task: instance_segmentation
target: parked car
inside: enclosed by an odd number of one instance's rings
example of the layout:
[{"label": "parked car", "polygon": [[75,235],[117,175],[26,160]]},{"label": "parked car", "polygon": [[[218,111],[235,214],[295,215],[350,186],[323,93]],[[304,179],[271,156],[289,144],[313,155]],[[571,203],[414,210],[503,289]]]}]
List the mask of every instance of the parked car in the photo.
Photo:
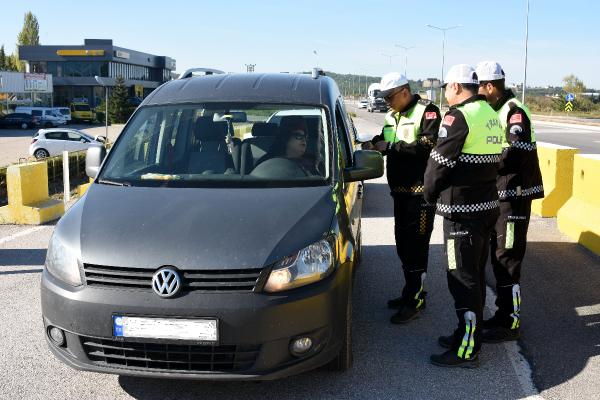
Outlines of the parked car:
[{"label": "parked car", "polygon": [[34,128],[39,126],[39,120],[35,117],[30,114],[22,113],[9,113],[0,117],[0,128],[16,128],[27,129]]},{"label": "parked car", "polygon": [[54,110],[60,114],[67,122],[67,124],[71,122],[72,118],[70,108],[68,107],[56,107],[52,109]]},{"label": "parked car", "polygon": [[93,121],[95,117],[93,112],[91,108],[88,103],[82,102],[72,102],[70,106],[71,117],[73,121],[84,121],[89,123]]},{"label": "parked car", "polygon": [[61,126],[66,124],[66,119],[62,115],[52,108],[48,107],[36,107],[18,106],[15,110],[15,112],[20,113],[25,113],[30,114],[38,119],[41,126],[48,128]]},{"label": "parked car", "polygon": [[[352,285],[361,252],[362,181],[383,175],[383,161],[380,152],[354,150],[354,131],[336,83],[327,76],[287,74],[228,74],[215,74],[168,81],[149,95],[129,120],[108,154],[100,146],[87,149],[86,172],[94,179],[84,197],[74,204],[58,222],[49,245],[41,286],[44,335],[54,356],[76,369],[125,375],[197,379],[276,379],[326,365],[343,372],[352,366]],[[242,140],[232,136],[238,125],[252,123],[252,137]]]},{"label": "parked car", "polygon": [[361,109],[367,109],[369,103],[367,99],[362,99],[358,101],[358,108]]},{"label": "parked car", "polygon": [[86,150],[91,147],[103,147],[105,140],[104,136],[93,137],[81,131],[73,129],[63,129],[56,128],[52,129],[41,129],[35,134],[29,147],[29,154],[37,159],[40,159],[52,156],[60,155],[64,151],[79,151]]}]

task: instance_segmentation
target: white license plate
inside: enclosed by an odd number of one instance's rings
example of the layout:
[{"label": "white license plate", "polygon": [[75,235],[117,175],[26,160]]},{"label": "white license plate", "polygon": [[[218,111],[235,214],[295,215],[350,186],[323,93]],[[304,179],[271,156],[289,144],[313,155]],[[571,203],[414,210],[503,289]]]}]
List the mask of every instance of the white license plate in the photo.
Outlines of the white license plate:
[{"label": "white license plate", "polygon": [[123,316],[113,315],[113,330],[114,336],[119,337],[162,339],[193,340],[195,341],[218,342],[218,321],[215,319],[191,319],[169,318],[155,318]]}]

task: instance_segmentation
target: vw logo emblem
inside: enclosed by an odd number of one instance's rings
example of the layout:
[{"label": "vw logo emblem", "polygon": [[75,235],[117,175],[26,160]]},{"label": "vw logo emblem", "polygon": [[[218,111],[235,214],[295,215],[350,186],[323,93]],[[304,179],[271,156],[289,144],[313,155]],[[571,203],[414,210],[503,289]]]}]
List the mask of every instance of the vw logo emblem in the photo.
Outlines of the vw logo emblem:
[{"label": "vw logo emblem", "polygon": [[162,297],[169,297],[173,296],[178,293],[181,287],[181,280],[179,275],[174,269],[170,268],[163,268],[155,273],[152,279],[152,287],[155,293]]}]

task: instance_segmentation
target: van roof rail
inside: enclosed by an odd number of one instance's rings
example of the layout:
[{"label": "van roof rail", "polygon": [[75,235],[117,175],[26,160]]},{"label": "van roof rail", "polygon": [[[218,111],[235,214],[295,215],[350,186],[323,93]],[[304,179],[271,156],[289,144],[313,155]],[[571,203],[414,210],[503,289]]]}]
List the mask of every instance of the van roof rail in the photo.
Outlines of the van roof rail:
[{"label": "van roof rail", "polygon": [[220,70],[209,68],[192,68],[188,69],[183,73],[181,75],[178,79],[185,79],[190,78],[194,76],[194,73],[201,72],[205,75],[221,74],[225,74],[225,72]]}]

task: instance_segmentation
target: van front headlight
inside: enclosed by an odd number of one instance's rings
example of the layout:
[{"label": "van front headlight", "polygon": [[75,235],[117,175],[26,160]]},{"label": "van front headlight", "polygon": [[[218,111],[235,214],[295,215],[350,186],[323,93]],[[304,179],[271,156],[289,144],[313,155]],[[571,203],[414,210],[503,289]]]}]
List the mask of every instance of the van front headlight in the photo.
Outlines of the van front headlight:
[{"label": "van front headlight", "polygon": [[56,234],[53,235],[49,245],[46,257],[45,266],[49,273],[67,284],[74,286],[78,286],[82,285],[81,275],[80,275],[77,252],[75,251],[60,240]]},{"label": "van front headlight", "polygon": [[295,288],[319,281],[330,275],[334,267],[334,256],[331,244],[326,240],[321,240],[304,248],[294,255],[286,257],[275,265],[269,276],[264,288],[265,292],[278,292]]}]

